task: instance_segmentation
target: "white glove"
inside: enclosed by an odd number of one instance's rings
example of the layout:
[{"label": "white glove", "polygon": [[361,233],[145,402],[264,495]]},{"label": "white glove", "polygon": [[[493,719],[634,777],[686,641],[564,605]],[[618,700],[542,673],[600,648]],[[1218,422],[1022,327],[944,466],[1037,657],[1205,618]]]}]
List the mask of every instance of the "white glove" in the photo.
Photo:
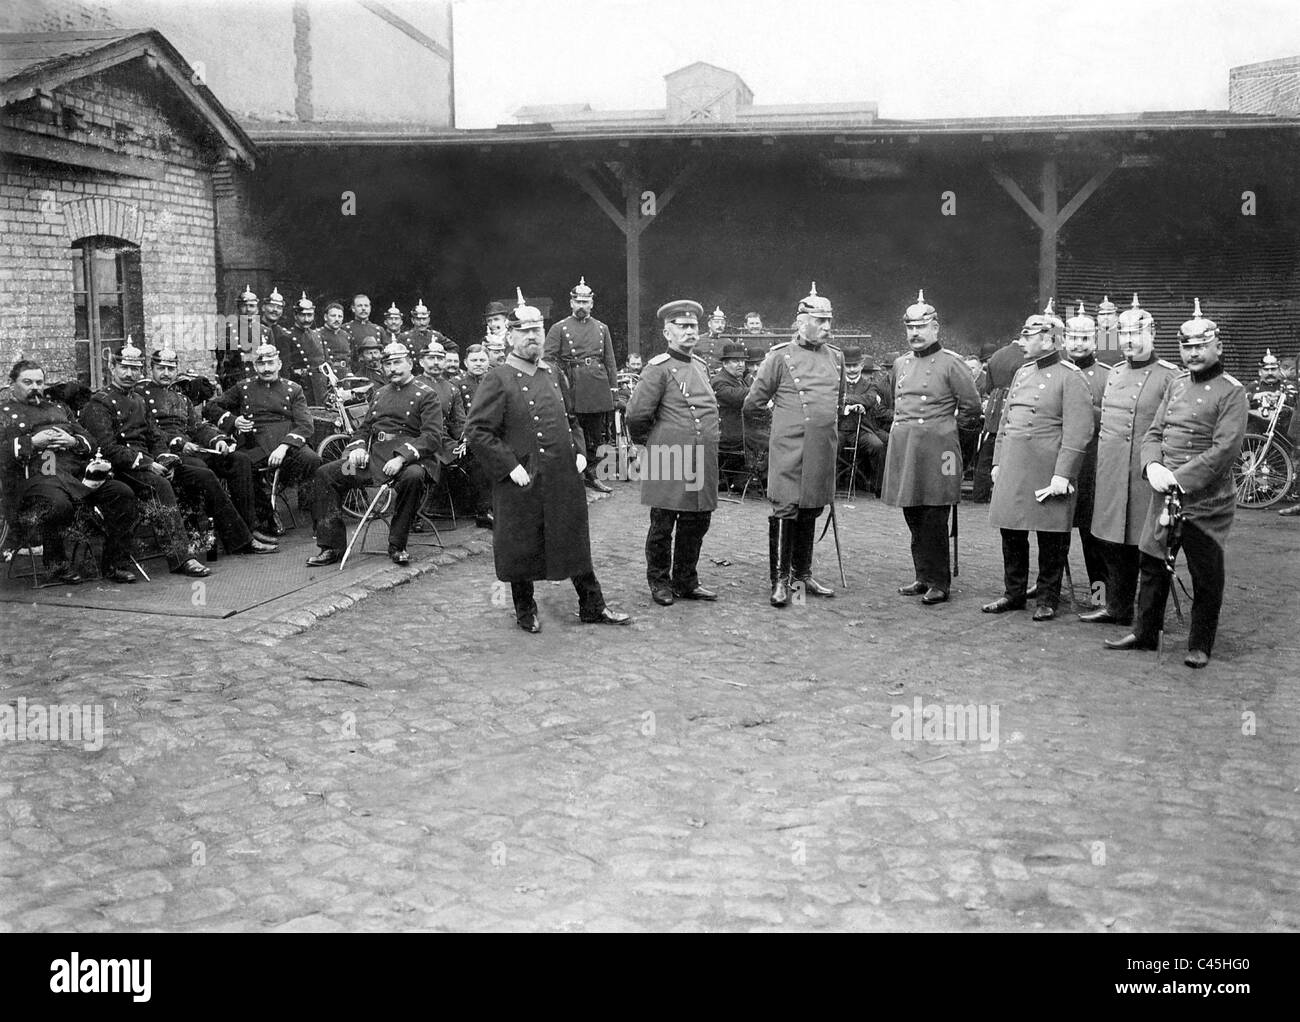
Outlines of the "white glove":
[{"label": "white glove", "polygon": [[1070,484],[1068,478],[1057,475],[1054,475],[1049,486],[1050,495],[1065,495],[1069,492]]},{"label": "white glove", "polygon": [[1149,483],[1155,492],[1166,493],[1179,485],[1173,473],[1159,462],[1153,462],[1147,466],[1146,472]]},{"label": "white glove", "polygon": [[584,472],[587,466],[587,459],[583,453],[578,453],[576,457],[576,464],[577,470],[580,474]]},{"label": "white glove", "polygon": [[1001,466],[993,466],[991,470],[991,482],[996,483],[1000,467]]},{"label": "white glove", "polygon": [[510,479],[517,485],[521,487],[527,486],[530,482],[530,478],[525,468],[521,465],[517,465],[510,473]]}]

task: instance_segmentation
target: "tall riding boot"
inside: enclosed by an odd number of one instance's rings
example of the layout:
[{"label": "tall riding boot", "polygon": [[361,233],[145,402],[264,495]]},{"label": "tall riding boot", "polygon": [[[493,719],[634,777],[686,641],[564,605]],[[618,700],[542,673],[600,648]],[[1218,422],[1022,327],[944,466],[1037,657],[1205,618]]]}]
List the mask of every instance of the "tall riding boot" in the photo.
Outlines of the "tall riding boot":
[{"label": "tall riding boot", "polygon": [[778,519],[774,517],[769,517],[769,576],[770,586],[774,591],[777,581],[778,554],[780,546],[779,542]]},{"label": "tall riding boot", "polygon": [[776,569],[776,577],[773,587],[770,601],[773,606],[780,607],[786,606],[790,599],[789,579],[794,522],[786,519],[776,518],[775,548],[777,560]]},{"label": "tall riding boot", "polygon": [[817,516],[817,509],[801,509],[794,525],[792,560],[792,577],[802,583],[807,594],[824,597],[834,597],[835,593],[833,589],[821,583],[812,576],[811,571]]}]

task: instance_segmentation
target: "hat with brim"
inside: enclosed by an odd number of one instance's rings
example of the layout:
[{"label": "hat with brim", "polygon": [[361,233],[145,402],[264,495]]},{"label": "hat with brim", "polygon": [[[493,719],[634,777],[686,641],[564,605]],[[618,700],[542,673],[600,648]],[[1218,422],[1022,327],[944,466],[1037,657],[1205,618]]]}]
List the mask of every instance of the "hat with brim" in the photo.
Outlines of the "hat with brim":
[{"label": "hat with brim", "polygon": [[855,365],[863,362],[864,358],[864,353],[860,346],[854,345],[848,345],[842,349],[842,354],[843,360],[846,365]]},{"label": "hat with brim", "polygon": [[493,301],[486,306],[484,314],[484,320],[489,319],[495,316],[509,316],[509,311],[503,302]]},{"label": "hat with brim", "polygon": [[725,343],[719,360],[725,361],[735,359],[742,360],[746,359],[748,354],[746,348],[743,344]]},{"label": "hat with brim", "polygon": [[699,303],[691,300],[673,300],[659,307],[656,314],[657,318],[662,321],[672,321],[685,324],[690,323],[698,324],[699,320],[703,317],[703,308]]}]

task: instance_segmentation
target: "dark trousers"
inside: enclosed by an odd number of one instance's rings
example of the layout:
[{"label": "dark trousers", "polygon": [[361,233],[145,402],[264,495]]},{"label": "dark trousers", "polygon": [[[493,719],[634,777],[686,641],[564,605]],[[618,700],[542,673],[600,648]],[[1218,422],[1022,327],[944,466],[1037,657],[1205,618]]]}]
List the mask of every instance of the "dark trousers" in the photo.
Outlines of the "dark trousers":
[{"label": "dark trousers", "polygon": [[679,593],[692,591],[699,586],[697,566],[703,539],[711,524],[711,511],[682,511],[651,507],[649,528],[645,547],[648,583],[651,590],[670,588]]},{"label": "dark trousers", "polygon": [[239,516],[251,529],[256,523],[256,509],[254,492],[254,475],[252,462],[246,451],[236,451],[227,455],[204,454],[200,460],[220,479],[225,482],[231,503]]},{"label": "dark trousers", "polygon": [[[367,468],[353,474],[346,473],[343,467],[349,463],[346,458],[322,465],[316,470],[312,512],[317,544],[323,548],[341,551],[347,546],[346,528],[342,519],[341,498],[347,490],[375,485],[370,472]],[[387,479],[395,492],[395,506],[389,525],[389,549],[404,549],[416,514],[419,509],[427,477],[423,467],[409,463],[393,479]],[[382,474],[376,472],[375,479]]]},{"label": "dark trousers", "polygon": [[1119,544],[1097,540],[1102,544],[1106,565],[1106,610],[1117,618],[1131,618],[1138,587],[1140,552],[1136,545]]},{"label": "dark trousers", "polygon": [[[1191,577],[1193,594],[1187,648],[1211,653],[1215,641],[1225,585],[1223,547],[1190,521],[1183,521],[1182,547]],[[1134,633],[1143,643],[1154,644],[1163,626],[1166,605],[1172,578],[1162,559],[1141,552],[1140,567],[1140,587]]]},{"label": "dark trousers", "polygon": [[467,452],[456,462],[462,471],[453,471],[448,474],[447,479],[452,498],[461,513],[469,513],[479,516],[491,512],[491,484],[481,465],[471,452]]},{"label": "dark trousers", "polygon": [[137,498],[142,504],[151,503],[158,505],[159,510],[140,508],[140,517],[147,517],[165,553],[169,568],[175,569],[189,559],[189,538],[181,515],[175,490],[171,482],[149,469],[131,469],[116,473],[134,491]]},{"label": "dark trousers", "polygon": [[[868,480],[871,491],[879,496],[887,441],[871,429],[863,425],[857,432],[840,433],[839,470],[847,481],[851,478],[847,472],[860,472],[859,478]],[[854,458],[854,448],[856,440],[856,462]]]},{"label": "dark trousers", "polygon": [[951,505],[925,506],[903,507],[904,517],[911,533],[911,550],[916,580],[946,592],[951,588],[951,565],[948,548],[949,532],[948,522]]},{"label": "dark trousers", "polygon": [[253,539],[249,526],[239,514],[215,473],[197,458],[185,457],[175,467],[173,476],[176,488],[187,498],[187,502],[201,505],[203,512],[212,518],[215,532],[228,553],[239,552],[249,547]]},{"label": "dark trousers", "polygon": [[[1059,533],[1038,531],[1037,535],[1039,568],[1037,579],[1037,605],[1056,609],[1059,603],[1061,584],[1068,555],[1071,537],[1069,532]],[[1004,572],[1005,595],[1008,599],[1022,601],[1026,598],[1030,565],[1028,531],[1022,530],[1001,529]]]},{"label": "dark trousers", "polygon": [[[137,501],[130,487],[119,480],[108,480],[81,500],[82,504],[100,512],[105,537],[101,565],[105,571],[118,566],[129,557],[132,533],[138,510]],[[43,559],[47,568],[67,561],[64,535],[74,520],[76,502],[57,484],[43,485],[43,480],[35,480],[24,488],[19,508],[20,514],[33,513],[39,526],[43,547]]]},{"label": "dark trousers", "polygon": [[[601,587],[593,571],[589,571],[570,577],[579,598],[579,615],[582,620],[589,621],[600,616],[606,608]],[[511,583],[511,589],[517,620],[524,621],[537,613],[537,607],[534,597],[534,584],[531,580]]]},{"label": "dark trousers", "polygon": [[805,580],[811,576],[811,571],[817,521],[823,508],[817,508],[800,508],[798,516],[792,524],[790,569],[794,579]]},{"label": "dark trousers", "polygon": [[976,503],[987,503],[991,501],[992,485],[991,474],[996,437],[991,434],[985,434],[976,457],[973,479],[973,487],[972,500]]},{"label": "dark trousers", "polygon": [[597,451],[601,444],[605,443],[608,430],[608,423],[612,412],[593,412],[589,413],[578,413],[576,417],[583,432],[586,444],[586,456],[588,464],[587,473],[593,473],[598,459]]},{"label": "dark trousers", "polygon": [[1078,531],[1089,582],[1089,590],[1093,597],[1093,602],[1100,605],[1096,599],[1099,586],[1107,587],[1108,570],[1103,541],[1096,539],[1086,527],[1079,526]]},{"label": "dark trousers", "polygon": [[[307,445],[296,448],[290,447],[280,467],[280,484],[285,487],[296,486],[299,492],[299,507],[312,506],[313,499],[311,489],[315,474],[322,464],[320,456]],[[255,460],[253,465],[263,471],[254,491],[256,513],[259,520],[265,521],[270,518],[274,509],[274,495],[270,492],[276,470],[269,467],[265,459]]]}]

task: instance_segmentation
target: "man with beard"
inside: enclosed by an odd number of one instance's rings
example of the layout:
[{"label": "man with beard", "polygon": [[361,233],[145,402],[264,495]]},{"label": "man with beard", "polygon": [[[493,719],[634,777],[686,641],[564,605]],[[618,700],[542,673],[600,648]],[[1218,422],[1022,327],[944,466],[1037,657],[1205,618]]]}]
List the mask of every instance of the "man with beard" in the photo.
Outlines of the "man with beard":
[{"label": "man with beard", "polygon": [[[845,385],[839,425],[839,441],[840,451],[849,472],[863,471],[872,481],[872,490],[879,496],[882,479],[884,456],[888,431],[881,426],[878,416],[885,402],[876,382],[865,370],[866,357],[859,346],[853,345],[843,349]],[[856,464],[847,464],[854,456],[856,451]]]},{"label": "man with beard", "polygon": [[742,344],[726,344],[722,352],[721,369],[712,379],[712,388],[717,402],[721,423],[718,460],[719,464],[720,485],[729,491],[740,490],[747,475],[745,466],[743,408],[749,385],[744,380],[747,352]]},{"label": "man with beard", "polygon": [[598,449],[606,440],[609,418],[614,406],[613,396],[617,389],[617,372],[611,335],[608,327],[592,316],[594,293],[583,277],[570,293],[571,315],[553,325],[546,338],[544,356],[547,361],[560,366],[568,381],[574,409],[587,444],[584,480],[588,488],[605,493],[611,492],[611,488],[596,477],[594,470]]},{"label": "man with beard", "polygon": [[[1224,549],[1236,509],[1236,493],[1231,466],[1238,458],[1247,426],[1248,402],[1244,387],[1222,369],[1222,344],[1216,323],[1203,317],[1198,298],[1192,316],[1180,329],[1180,353],[1187,370],[1172,379],[1142,443],[1141,460],[1145,476],[1153,491],[1140,540],[1141,559],[1137,614],[1133,633],[1116,640],[1105,640],[1108,649],[1157,649],[1173,574],[1166,567],[1166,556],[1182,547],[1194,585],[1185,664],[1193,669],[1207,666],[1215,641],[1225,585]],[[1167,519],[1165,496],[1173,491],[1181,493],[1181,521]]]},{"label": "man with beard", "polygon": [[339,379],[352,373],[352,350],[350,338],[343,325],[344,311],[342,304],[337,301],[331,301],[325,308],[323,325],[318,332],[318,342]]},{"label": "man with beard", "polygon": [[359,358],[358,367],[354,375],[363,379],[370,381],[373,386],[370,396],[387,382],[387,378],[383,371],[382,364],[382,347],[378,338],[374,337],[367,337],[361,341],[357,351]]},{"label": "man with beard", "polygon": [[816,519],[833,498],[837,450],[837,410],[842,405],[843,371],[838,349],[828,344],[833,314],[830,300],[816,293],[815,281],[808,296],[799,303],[796,340],[773,346],[759,370],[744,402],[744,410],[754,410],[773,402],[766,494],[773,508],[769,523],[769,552],[772,607],[786,607],[797,584],[810,595],[833,597],[835,591],[812,577],[812,561]]},{"label": "man with beard", "polygon": [[[217,533],[229,553],[273,553],[276,549],[275,537],[256,530],[256,521],[252,462],[247,453],[236,450],[235,442],[201,417],[190,400],[176,385],[179,372],[177,352],[165,348],[153,351],[151,362],[152,378],[136,385],[135,392],[143,399],[150,421],[158,433],[159,449],[180,456],[180,462],[174,468],[174,482],[181,491],[200,495]],[[203,453],[203,447],[219,453]]]},{"label": "man with beard", "polygon": [[1097,451],[1096,486],[1090,532],[1101,546],[1106,568],[1104,606],[1079,615],[1081,620],[1092,623],[1132,625],[1140,563],[1139,541],[1151,495],[1141,460],[1143,440],[1171,382],[1180,372],[1177,366],[1154,355],[1155,327],[1152,315],[1138,306],[1136,294],[1133,305],[1117,318],[1117,338],[1125,360],[1110,371],[1103,394]]},{"label": "man with beard", "polygon": [[278,288],[273,287],[272,292],[262,304],[261,309],[261,319],[262,325],[271,338],[272,343],[276,345],[278,350],[286,350],[286,341],[288,330],[282,322],[285,305],[283,296],[279,293]]},{"label": "man with beard", "polygon": [[1094,508],[1095,481],[1102,400],[1111,366],[1096,359],[1097,329],[1095,321],[1084,313],[1084,304],[1080,301],[1075,315],[1065,322],[1065,354],[1080,371],[1090,390],[1094,414],[1094,430],[1077,477],[1078,496],[1073,523],[1079,534],[1089,582],[1089,590],[1094,606],[1104,603],[1104,588],[1107,575],[1104,553],[1090,531]]},{"label": "man with beard", "polygon": [[960,503],[962,471],[959,431],[979,426],[981,401],[970,372],[961,357],[943,347],[939,339],[940,327],[936,309],[926,302],[921,290],[915,303],[906,309],[904,319],[910,351],[895,360],[893,420],[886,451],[882,500],[889,505],[901,508],[910,532],[915,581],[896,590],[903,596],[919,596],[925,606],[947,602],[951,585],[951,563],[948,544],[950,510]]},{"label": "man with beard", "polygon": [[405,565],[411,561],[405,546],[427,482],[436,481],[440,473],[439,460],[445,453],[444,415],[436,391],[428,383],[413,376],[410,352],[399,342],[392,342],[382,351],[383,369],[388,381],[376,394],[342,458],[319,467],[315,475],[313,514],[318,553],[305,562],[314,568],[339,562],[346,548],[346,531],[341,515],[341,498],[348,489],[391,484],[395,495],[395,510],[389,527],[388,554],[394,564]]},{"label": "man with beard", "polygon": [[302,386],[309,405],[323,404],[323,378],[319,372],[319,367],[326,358],[318,333],[313,328],[315,316],[315,307],[304,291],[294,307],[294,327],[290,330],[281,332],[275,343],[288,377]]},{"label": "man with beard", "polygon": [[45,566],[53,583],[76,584],[83,580],[68,559],[64,536],[73,524],[76,507],[82,505],[99,510],[105,535],[100,572],[106,581],[122,584],[134,583],[137,576],[126,567],[138,505],[130,487],[122,481],[109,479],[97,484],[86,485],[86,469],[96,449],[88,431],[71,418],[65,405],[46,399],[44,369],[38,362],[23,359],[12,366],[10,394],[0,405],[0,494],[4,496],[3,519],[14,524],[29,515],[39,527]]},{"label": "man with beard", "polygon": [[314,425],[302,388],[298,384],[281,378],[279,354],[273,346],[264,345],[255,354],[256,379],[244,381],[207,406],[204,416],[225,434],[235,436],[249,456],[255,469],[265,466],[269,470],[263,483],[255,486],[255,502],[262,533],[273,536],[284,534],[274,509],[274,494],[270,492],[275,469],[280,468],[283,486],[299,486],[299,506],[311,506],[310,482],[321,463],[320,456],[306,443],[313,433]]},{"label": "man with beard", "polygon": [[224,390],[243,380],[254,376],[253,351],[263,344],[273,343],[273,338],[265,323],[259,317],[259,302],[257,294],[247,285],[239,297],[237,315],[234,323],[228,323],[225,332],[224,351],[218,353],[218,381]]},{"label": "man with beard", "polygon": [[[356,294],[352,302],[353,319],[344,324],[344,330],[348,338],[351,355],[351,368],[356,369],[360,368],[361,360],[361,346],[363,341],[369,338],[379,339],[382,334],[382,328],[370,321],[371,307],[370,299],[364,294]],[[382,343],[379,350],[382,354]]]},{"label": "man with beard", "polygon": [[1056,614],[1073,525],[1077,478],[1094,428],[1091,395],[1078,367],[1063,360],[1057,346],[1064,334],[1064,324],[1054,313],[1050,299],[1045,312],[1028,317],[1020,335],[1025,361],[1009,389],[995,446],[990,524],[1001,531],[1004,568],[1004,595],[980,609],[994,615],[1025,608],[1030,565],[1028,532],[1037,532],[1039,567],[1034,622],[1053,620]]},{"label": "man with beard", "polygon": [[[192,577],[207,577],[212,572],[189,555],[189,539],[179,511],[176,493],[172,485],[173,471],[180,459],[176,456],[163,453],[158,432],[149,416],[143,399],[134,389],[144,369],[143,352],[128,339],[113,357],[110,367],[110,384],[94,394],[82,410],[80,418],[96,447],[109,462],[116,477],[130,486],[139,501],[154,501],[162,510],[154,526],[163,545],[171,572]],[[229,538],[243,547],[251,541],[251,536],[231,508]]]},{"label": "man with beard", "polygon": [[666,303],[657,311],[669,349],[649,360],[628,405],[627,421],[631,442],[645,446],[641,456],[641,502],[650,508],[650,522],[646,540],[647,580],[654,603],[668,607],[675,599],[715,601],[718,594],[700,585],[697,560],[717,502],[719,420],[718,405],[703,362],[692,355],[703,310],[697,302],[685,300]]},{"label": "man with beard", "polygon": [[579,596],[579,618],[586,623],[628,625],[630,615],[609,611],[591,564],[587,506],[581,480],[586,464],[584,436],[567,406],[561,376],[541,358],[544,324],[540,311],[525,304],[521,289],[510,320],[512,352],[505,364],[492,368],[484,377],[466,426],[467,441],[493,482],[493,510],[499,526],[493,543],[497,579],[510,583],[517,624],[530,633],[540,632],[541,624],[534,596],[534,581],[570,578]]}]

